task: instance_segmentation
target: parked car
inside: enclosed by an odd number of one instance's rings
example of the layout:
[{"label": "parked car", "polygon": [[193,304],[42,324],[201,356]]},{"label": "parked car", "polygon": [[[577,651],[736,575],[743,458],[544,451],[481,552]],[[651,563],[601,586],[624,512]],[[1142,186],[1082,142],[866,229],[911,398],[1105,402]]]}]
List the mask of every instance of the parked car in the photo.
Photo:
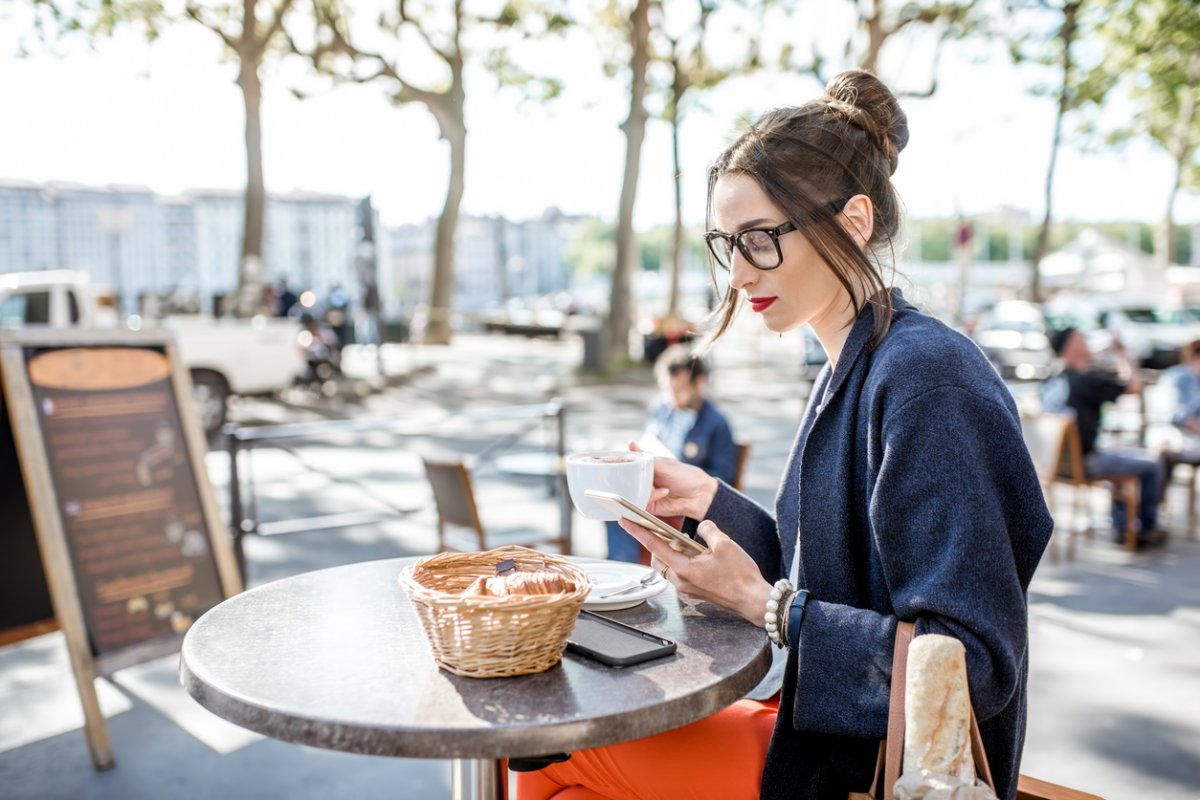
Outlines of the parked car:
[{"label": "parked car", "polygon": [[1026,380],[1040,380],[1048,376],[1053,366],[1054,357],[1047,334],[1047,327],[1041,309],[1028,301],[1000,301],[979,315],[974,332],[974,339],[1005,379]]},{"label": "parked car", "polygon": [[[295,321],[257,316],[250,319],[218,319],[197,315],[181,315],[166,318],[161,324],[173,332],[181,359],[190,371],[195,406],[203,428],[209,435],[219,430],[225,421],[229,395],[261,395],[289,387],[306,368],[298,347]],[[57,328],[112,328],[120,322],[112,296],[95,290],[85,272],[60,270],[0,274],[0,327],[47,326]]]},{"label": "parked car", "polygon": [[1179,363],[1181,351],[1184,345],[1200,338],[1200,323],[1182,309],[1170,309],[1145,305],[1122,305],[1102,309],[1097,316],[1097,323],[1122,342],[1131,356],[1137,359],[1141,366],[1153,369],[1164,369]]}]

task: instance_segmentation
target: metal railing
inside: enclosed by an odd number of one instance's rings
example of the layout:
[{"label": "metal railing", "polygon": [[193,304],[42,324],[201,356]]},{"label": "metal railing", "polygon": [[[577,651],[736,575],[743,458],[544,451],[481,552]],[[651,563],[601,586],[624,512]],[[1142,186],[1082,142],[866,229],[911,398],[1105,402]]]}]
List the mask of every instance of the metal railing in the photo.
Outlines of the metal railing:
[{"label": "metal railing", "polygon": [[[244,474],[239,465],[241,454],[268,447],[287,451],[297,458],[303,460],[289,445],[346,434],[387,432],[399,436],[427,435],[450,423],[531,420],[529,424],[489,442],[485,448],[471,457],[475,466],[484,463],[522,438],[538,425],[548,421],[552,423],[556,466],[546,474],[558,499],[561,529],[570,548],[572,513],[563,465],[565,457],[565,408],[561,399],[555,398],[545,403],[458,411],[440,411],[398,416],[245,427],[230,422],[223,429],[228,441],[230,529],[239,570],[246,577],[244,538],[250,534],[267,536],[338,528],[381,521],[418,512],[427,507],[400,508],[374,495],[367,487],[354,479],[332,478],[339,482],[357,483],[360,488],[388,510],[359,510],[266,522],[258,521],[252,467],[248,464]],[[321,471],[314,466],[306,464],[309,469]]]}]

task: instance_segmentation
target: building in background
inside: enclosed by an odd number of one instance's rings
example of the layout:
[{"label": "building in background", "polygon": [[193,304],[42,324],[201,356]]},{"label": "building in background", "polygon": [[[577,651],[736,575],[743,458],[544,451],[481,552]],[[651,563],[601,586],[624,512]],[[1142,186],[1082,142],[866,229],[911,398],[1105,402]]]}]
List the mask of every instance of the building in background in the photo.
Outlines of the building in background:
[{"label": "building in background", "polygon": [[[213,312],[219,299],[235,289],[241,248],[242,196],[240,191],[192,190],[177,196],[161,196],[141,187],[91,187],[73,184],[0,181],[0,272],[63,268],[87,271],[95,282],[119,293],[125,313],[138,311],[143,295],[194,297],[197,310]],[[562,291],[571,287],[571,272],[562,254],[581,219],[551,209],[538,219],[515,223],[500,217],[462,216],[456,239],[456,308],[469,312],[495,307],[510,300]],[[361,289],[356,260],[362,232],[356,213],[361,199],[314,193],[295,192],[268,196],[264,256],[265,279],[273,283],[285,278],[294,291],[312,289],[320,300],[339,287],[355,308],[361,307]],[[375,221],[380,235],[377,270],[384,319],[405,318],[428,300],[436,220],[385,229]]]},{"label": "building in background", "polygon": [[[500,306],[515,298],[530,298],[567,290],[572,287],[572,274],[564,255],[568,243],[586,218],[565,214],[552,207],[537,219],[517,223],[498,216],[461,215],[455,241],[455,309],[470,313]],[[407,315],[415,308],[427,302],[430,290],[436,220],[429,220],[422,224],[397,226],[386,230],[379,266],[385,316]]]},{"label": "building in background", "polygon": [[[242,194],[234,191],[192,191],[179,196],[161,196],[141,187],[90,187],[65,183],[37,184],[0,182],[0,271],[17,271],[65,268],[87,271],[95,283],[110,287],[120,295],[123,312],[137,311],[141,295],[177,293],[195,296],[199,310],[213,311],[215,299],[236,289],[241,247]],[[265,249],[265,275],[270,282],[286,277],[294,287],[310,288],[322,296],[338,285],[355,301],[358,294],[354,260],[359,234],[356,216],[357,198],[299,192],[268,196]]]}]

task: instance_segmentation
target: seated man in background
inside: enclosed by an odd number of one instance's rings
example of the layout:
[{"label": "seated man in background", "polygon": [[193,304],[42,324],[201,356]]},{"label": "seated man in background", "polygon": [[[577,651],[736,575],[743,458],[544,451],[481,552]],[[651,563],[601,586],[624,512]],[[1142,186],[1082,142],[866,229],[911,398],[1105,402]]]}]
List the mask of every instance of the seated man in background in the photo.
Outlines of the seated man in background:
[{"label": "seated man in background", "polygon": [[[655,362],[655,372],[661,394],[652,407],[643,439],[655,439],[664,446],[662,456],[668,452],[685,463],[698,466],[712,476],[732,484],[736,467],[737,452],[730,425],[724,416],[706,396],[710,369],[703,358],[691,352],[690,345],[680,344],[667,348]],[[608,557],[614,560],[639,562],[645,549],[614,521],[607,525]]]},{"label": "seated man in background", "polygon": [[[1144,385],[1121,344],[1114,339],[1113,351],[1118,358],[1118,376],[1115,380],[1092,371],[1092,354],[1084,337],[1076,328],[1069,327],[1051,334],[1050,343],[1061,362],[1061,372],[1047,380],[1042,392],[1044,409],[1053,412],[1069,411],[1073,413],[1081,440],[1086,475],[1091,479],[1114,475],[1136,475],[1140,478],[1139,545],[1159,544],[1166,538],[1157,527],[1157,513],[1163,485],[1164,467],[1161,459],[1142,449],[1099,450],[1096,446],[1103,406],[1125,393],[1138,394]],[[1116,542],[1124,541],[1125,506],[1123,502],[1114,500],[1112,508],[1113,531]]]}]

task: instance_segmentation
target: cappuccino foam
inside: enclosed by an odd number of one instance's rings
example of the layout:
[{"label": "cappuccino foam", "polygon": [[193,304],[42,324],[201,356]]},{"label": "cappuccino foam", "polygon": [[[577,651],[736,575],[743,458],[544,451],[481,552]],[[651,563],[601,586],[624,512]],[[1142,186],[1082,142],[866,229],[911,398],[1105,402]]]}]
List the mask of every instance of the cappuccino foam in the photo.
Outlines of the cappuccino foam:
[{"label": "cappuccino foam", "polygon": [[597,464],[618,464],[631,463],[637,460],[636,456],[630,455],[590,455],[579,457],[573,460],[578,463]]}]

